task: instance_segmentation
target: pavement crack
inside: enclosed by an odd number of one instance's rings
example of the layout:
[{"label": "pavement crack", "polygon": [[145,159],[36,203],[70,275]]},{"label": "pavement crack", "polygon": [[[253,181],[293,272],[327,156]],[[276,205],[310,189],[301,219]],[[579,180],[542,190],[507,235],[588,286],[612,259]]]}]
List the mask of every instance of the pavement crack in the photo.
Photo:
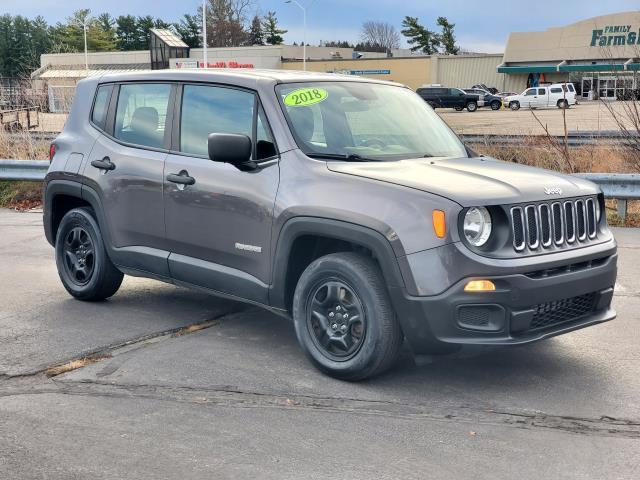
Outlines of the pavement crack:
[{"label": "pavement crack", "polygon": [[16,380],[39,376],[43,374],[52,377],[96,363],[102,360],[111,358],[119,354],[147,346],[154,343],[190,334],[219,325],[225,318],[239,312],[243,309],[238,307],[207,320],[148,334],[124,341],[85,351],[73,357],[27,372],[13,375],[0,372],[0,383],[9,380]]},{"label": "pavement crack", "polygon": [[404,402],[337,397],[250,391],[227,385],[212,386],[207,388],[143,384],[120,384],[104,381],[76,381],[51,379],[55,388],[50,383],[41,392],[36,388],[0,393],[0,397],[10,395],[26,395],[44,393],[121,398],[135,398],[233,408],[272,408],[378,416],[420,421],[456,422],[461,423],[494,425],[533,430],[546,429],[570,434],[640,439],[640,421],[603,415],[599,417],[583,417],[547,414],[543,412],[537,412],[484,409],[467,406],[424,405]]}]

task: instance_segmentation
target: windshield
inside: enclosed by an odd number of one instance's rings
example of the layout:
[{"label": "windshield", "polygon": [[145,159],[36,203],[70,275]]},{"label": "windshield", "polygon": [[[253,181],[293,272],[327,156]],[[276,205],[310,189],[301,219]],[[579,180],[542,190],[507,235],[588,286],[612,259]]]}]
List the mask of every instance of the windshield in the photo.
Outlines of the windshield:
[{"label": "windshield", "polygon": [[465,148],[453,132],[419,96],[407,88],[397,86],[359,82],[341,82],[337,81],[288,84],[279,85],[276,90],[297,143],[308,156],[332,156],[364,160],[391,160],[427,157],[468,157]]}]

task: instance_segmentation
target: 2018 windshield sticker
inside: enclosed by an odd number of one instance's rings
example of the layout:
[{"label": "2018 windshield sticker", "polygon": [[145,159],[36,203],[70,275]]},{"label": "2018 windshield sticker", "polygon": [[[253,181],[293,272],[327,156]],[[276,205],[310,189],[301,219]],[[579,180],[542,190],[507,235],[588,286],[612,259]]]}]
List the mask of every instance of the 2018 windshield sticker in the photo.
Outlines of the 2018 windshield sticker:
[{"label": "2018 windshield sticker", "polygon": [[285,106],[296,107],[308,106],[322,102],[328,97],[328,93],[326,90],[318,88],[303,88],[294,91],[286,95],[284,99]]}]

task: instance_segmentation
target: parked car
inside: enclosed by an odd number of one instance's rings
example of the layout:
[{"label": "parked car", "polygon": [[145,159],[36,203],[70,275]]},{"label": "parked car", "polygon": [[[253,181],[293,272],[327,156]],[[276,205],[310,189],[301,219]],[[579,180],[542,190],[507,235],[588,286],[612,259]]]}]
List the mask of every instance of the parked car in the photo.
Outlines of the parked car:
[{"label": "parked car", "polygon": [[520,94],[509,96],[503,98],[503,104],[513,110],[517,110],[522,107],[531,108],[551,107],[555,106],[559,108],[568,108],[572,105],[576,105],[576,95],[574,85],[570,84],[554,84],[537,87],[529,88]]},{"label": "parked car", "polygon": [[473,89],[463,89],[466,93],[474,95],[478,95],[478,107],[489,107],[493,110],[499,110],[502,106],[502,98],[489,92],[485,90],[471,88]]},{"label": "parked car", "polygon": [[478,84],[476,85],[472,85],[474,86],[470,87],[475,89],[478,88],[487,91],[492,94],[496,94],[498,93],[498,89],[494,87],[488,87],[487,85],[483,84]]},{"label": "parked car", "polygon": [[470,112],[476,111],[478,107],[479,101],[478,95],[471,95],[460,89],[456,88],[434,87],[422,87],[417,89],[417,94],[433,108],[453,108],[458,111],[462,111],[465,107]]},{"label": "parked car", "polygon": [[616,276],[617,246],[605,220],[603,195],[597,186],[585,179],[479,156],[470,151],[422,99],[405,86],[371,79],[302,72],[159,70],[90,77],[80,80],[68,120],[50,148],[51,164],[44,183],[44,231],[53,248],[60,280],[71,296],[84,301],[100,301],[117,293],[125,274],[147,277],[258,305],[292,320],[300,345],[312,363],[326,373],[349,381],[370,377],[391,368],[404,341],[415,355],[433,354],[469,344],[502,345],[526,344],[615,318],[611,303]]}]

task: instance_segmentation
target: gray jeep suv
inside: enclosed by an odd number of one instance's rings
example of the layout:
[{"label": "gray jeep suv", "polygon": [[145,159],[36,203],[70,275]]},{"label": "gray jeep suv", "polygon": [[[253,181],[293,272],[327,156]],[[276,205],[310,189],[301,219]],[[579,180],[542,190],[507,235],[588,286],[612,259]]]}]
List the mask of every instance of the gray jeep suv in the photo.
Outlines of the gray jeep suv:
[{"label": "gray jeep suv", "polygon": [[464,344],[511,345],[531,342],[615,318],[611,303],[616,276],[617,246],[606,224],[603,195],[592,183],[573,177],[478,156],[468,149],[416,93],[400,85],[354,77],[279,71],[192,71],[149,72],[95,77],[81,81],[65,129],[53,142],[44,196],[44,223],[47,240],[53,245],[60,279],[71,295],[85,301],[101,300],[116,294],[124,274],[148,277],[256,304],[292,319],[300,343],[310,360],[325,373],[354,381],[375,375],[391,367],[404,341],[416,356],[446,351]]}]

